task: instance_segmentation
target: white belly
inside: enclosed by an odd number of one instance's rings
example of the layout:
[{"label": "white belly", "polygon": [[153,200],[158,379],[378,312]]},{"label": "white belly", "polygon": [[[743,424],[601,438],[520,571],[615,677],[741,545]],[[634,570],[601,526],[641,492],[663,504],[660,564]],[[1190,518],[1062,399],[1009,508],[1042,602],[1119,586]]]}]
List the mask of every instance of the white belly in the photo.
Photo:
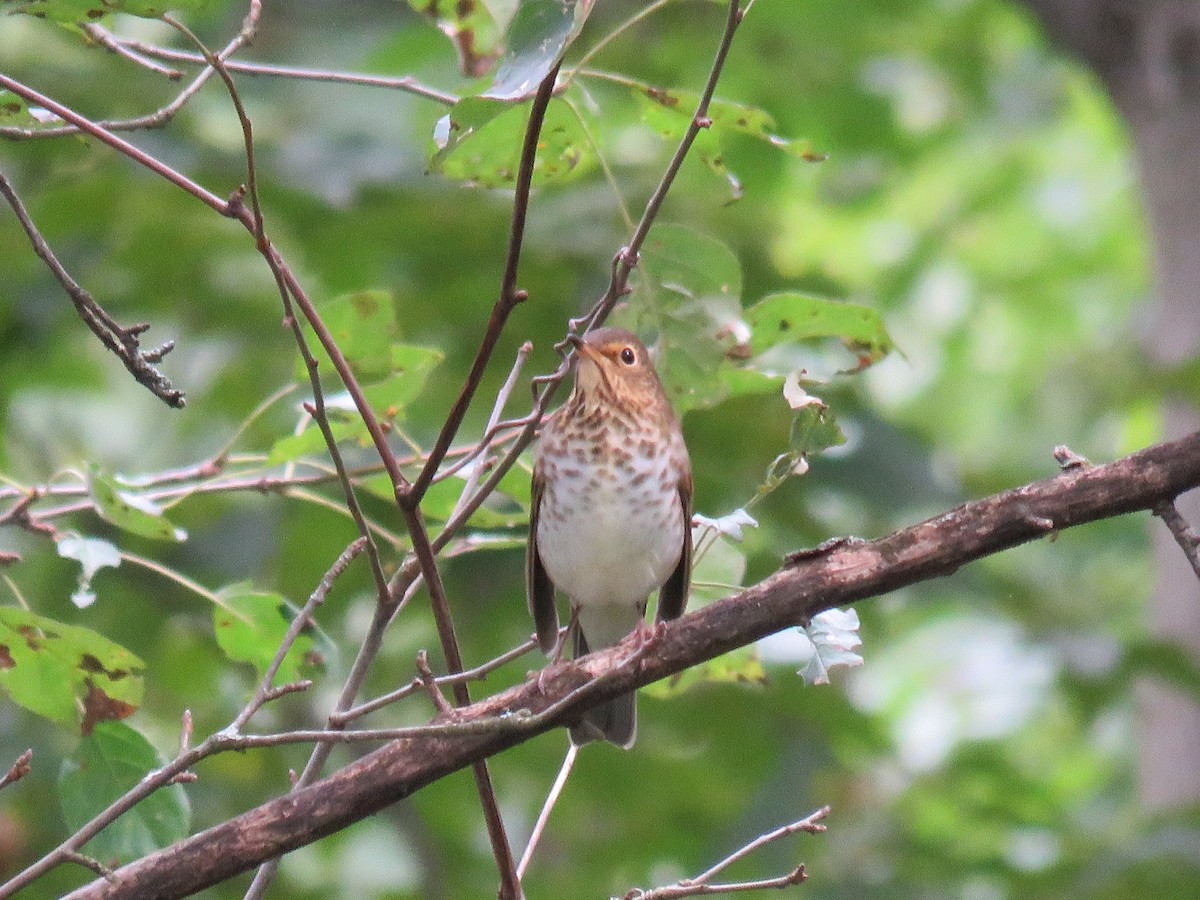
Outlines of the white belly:
[{"label": "white belly", "polygon": [[[588,470],[577,478],[559,478],[546,486],[538,528],[538,550],[550,579],[579,607],[613,606],[637,610],[644,604],[649,594],[666,581],[679,562],[683,541],[682,507],[676,489],[665,490],[653,474],[636,487],[627,480],[605,480]],[[649,497],[647,491],[658,491],[657,496]]]}]

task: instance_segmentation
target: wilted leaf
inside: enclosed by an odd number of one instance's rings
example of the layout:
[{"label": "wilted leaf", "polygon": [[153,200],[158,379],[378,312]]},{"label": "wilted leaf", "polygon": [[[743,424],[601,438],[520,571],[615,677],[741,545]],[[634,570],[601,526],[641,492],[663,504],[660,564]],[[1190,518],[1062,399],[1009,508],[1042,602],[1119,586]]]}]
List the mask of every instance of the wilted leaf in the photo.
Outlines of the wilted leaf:
[{"label": "wilted leaf", "polygon": [[[74,754],[63,762],[58,784],[61,811],[69,831],[76,831],[135,786],[147,773],[161,767],[165,762],[144,737],[124,723],[109,722],[98,725],[93,734],[83,739]],[[190,827],[190,807],[181,785],[170,785],[154,792],[121,816],[83,846],[84,853],[110,866],[137,859],[186,837]]]},{"label": "wilted leaf", "polygon": [[[792,155],[810,161],[821,161],[825,156],[815,152],[808,141],[784,138],[775,133],[776,124],[774,118],[764,110],[744,104],[713,98],[707,107],[707,116],[711,123],[708,130],[737,132],[762,140]],[[693,92],[655,87],[647,84],[638,84],[632,88],[640,103],[643,120],[666,138],[674,139],[682,136],[691,123],[700,101],[700,95]]]},{"label": "wilted leaf", "polygon": [[102,539],[82,537],[77,535],[69,535],[58,541],[57,548],[60,557],[75,559],[81,563],[81,572],[79,577],[77,590],[72,596],[72,600],[77,607],[82,608],[89,606],[95,601],[96,597],[91,587],[91,579],[100,568],[107,567],[115,568],[119,566],[121,559],[119,550],[111,543]]},{"label": "wilted leaf", "polygon": [[807,627],[799,630],[808,638],[812,645],[811,654],[799,673],[807,685],[829,683],[829,670],[838,666],[853,667],[863,664],[863,657],[855,651],[863,644],[858,632],[860,624],[856,611],[849,609],[831,609],[814,616]]},{"label": "wilted leaf", "polygon": [[801,455],[813,454],[845,443],[846,437],[839,427],[831,410],[819,403],[802,406],[797,412],[792,424],[790,435],[790,447],[793,453]]},{"label": "wilted leaf", "polygon": [[739,508],[733,512],[717,518],[710,518],[697,513],[693,515],[693,525],[700,529],[710,529],[718,534],[740,543],[744,538],[743,527],[758,527],[758,523],[745,509]]},{"label": "wilted leaf", "polygon": [[[18,704],[41,716],[63,724],[83,721],[85,728],[109,718],[120,718],[132,712],[141,702],[143,689],[142,660],[124,648],[90,629],[58,622],[15,607],[0,607],[0,684]],[[85,705],[89,711],[85,720],[80,719],[79,705]]]}]

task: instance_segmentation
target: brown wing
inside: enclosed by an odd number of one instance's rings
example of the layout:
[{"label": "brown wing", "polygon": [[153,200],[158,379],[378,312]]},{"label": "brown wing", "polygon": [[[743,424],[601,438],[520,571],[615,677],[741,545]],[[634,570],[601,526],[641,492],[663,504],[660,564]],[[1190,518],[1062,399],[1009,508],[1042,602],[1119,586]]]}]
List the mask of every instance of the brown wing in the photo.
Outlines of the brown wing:
[{"label": "brown wing", "polygon": [[683,514],[683,543],[679,563],[660,590],[656,620],[665,621],[679,617],[684,611],[688,597],[690,579],[692,548],[692,531],[691,527],[692,507],[692,481],[690,472],[681,479],[678,488],[678,492]]},{"label": "brown wing", "polygon": [[554,651],[558,640],[559,621],[555,598],[555,588],[543,565],[538,551],[537,540],[539,510],[545,481],[535,464],[532,485],[532,498],[526,564],[527,600],[529,609],[534,619],[539,646],[548,655]]}]

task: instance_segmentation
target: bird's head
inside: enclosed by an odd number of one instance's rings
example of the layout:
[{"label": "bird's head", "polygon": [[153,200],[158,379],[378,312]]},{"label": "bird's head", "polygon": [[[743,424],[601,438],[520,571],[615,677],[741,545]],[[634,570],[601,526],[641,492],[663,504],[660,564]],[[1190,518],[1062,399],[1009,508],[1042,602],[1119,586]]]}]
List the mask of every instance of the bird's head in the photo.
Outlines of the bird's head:
[{"label": "bird's head", "polygon": [[575,348],[577,356],[576,388],[590,404],[616,405],[631,413],[660,406],[667,401],[649,353],[643,343],[631,332],[623,328],[607,327],[591,331],[582,337],[571,336],[568,340]]}]

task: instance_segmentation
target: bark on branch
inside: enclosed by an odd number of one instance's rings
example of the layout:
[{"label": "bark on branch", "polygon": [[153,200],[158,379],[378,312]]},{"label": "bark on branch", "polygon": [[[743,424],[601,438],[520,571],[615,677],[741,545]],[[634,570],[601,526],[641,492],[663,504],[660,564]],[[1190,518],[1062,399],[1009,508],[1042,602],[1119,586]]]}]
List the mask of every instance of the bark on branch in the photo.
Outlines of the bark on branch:
[{"label": "bark on branch", "polygon": [[[280,797],[116,871],[72,893],[69,898],[179,898],[239,874],[272,857],[319,839],[406,797],[430,783],[547,730],[576,720],[583,709],[630,689],[664,677],[802,621],[821,611],[950,573],[969,562],[1076,525],[1153,508],[1200,484],[1200,432],[1103,465],[1070,467],[1055,476],[967,504],[877,540],[840,539],[790,557],[782,568],[755,586],[668,624],[651,644],[638,649],[636,637],[576,662],[559,664],[535,678],[438,719],[444,721],[498,720],[495,730],[424,736],[393,742],[303,790]],[[527,719],[515,714],[526,710],[534,716],[553,707],[548,717]]]}]

